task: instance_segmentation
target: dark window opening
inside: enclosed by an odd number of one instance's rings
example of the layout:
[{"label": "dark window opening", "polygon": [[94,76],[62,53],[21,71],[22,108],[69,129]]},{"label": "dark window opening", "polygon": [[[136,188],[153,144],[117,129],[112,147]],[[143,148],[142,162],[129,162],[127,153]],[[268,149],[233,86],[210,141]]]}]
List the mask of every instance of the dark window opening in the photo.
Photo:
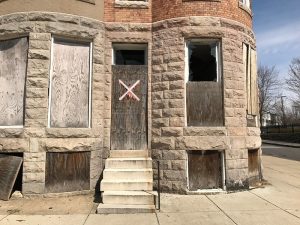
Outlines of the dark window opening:
[{"label": "dark window opening", "polygon": [[188,151],[188,167],[189,189],[191,191],[195,191],[203,189],[218,189],[223,188],[223,165],[222,152],[216,151],[217,150],[198,151],[192,150],[194,151]]},{"label": "dark window opening", "polygon": [[145,65],[145,50],[115,50],[115,64],[118,65]]},{"label": "dark window opening", "polygon": [[218,67],[217,62],[218,64],[217,55],[217,47],[216,43],[213,44],[191,43],[189,45],[189,81],[217,81],[218,79]]}]

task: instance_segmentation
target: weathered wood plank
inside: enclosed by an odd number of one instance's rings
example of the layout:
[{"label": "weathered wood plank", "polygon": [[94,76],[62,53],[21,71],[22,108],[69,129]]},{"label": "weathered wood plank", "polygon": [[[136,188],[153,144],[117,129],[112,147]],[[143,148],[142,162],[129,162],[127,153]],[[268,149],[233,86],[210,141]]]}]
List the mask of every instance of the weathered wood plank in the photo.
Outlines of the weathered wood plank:
[{"label": "weathered wood plank", "polygon": [[[132,150],[147,149],[147,77],[148,71],[147,66],[134,66],[114,65],[112,68],[113,79],[112,86],[112,110],[111,133],[111,150]],[[120,100],[118,99],[128,90],[123,85],[118,82],[120,80],[129,87],[135,84],[139,79],[140,83],[131,91],[141,100],[136,100],[133,96],[127,95],[124,99]]]},{"label": "weathered wood plank", "polygon": [[187,121],[187,126],[223,126],[224,124],[223,96],[222,87],[221,83],[213,82],[188,82],[186,85]]},{"label": "weathered wood plank", "polygon": [[53,127],[79,127],[83,128],[89,126],[89,70],[90,72],[89,63],[90,62],[89,55],[90,49],[89,44],[82,44],[58,41],[54,41],[53,48],[51,91],[50,126]]},{"label": "weathered wood plank", "polygon": [[90,152],[80,152],[60,153],[56,153],[47,153],[46,164],[46,188],[46,192],[51,193],[66,192],[73,191],[90,190]]},{"label": "weathered wood plank", "polygon": [[258,92],[257,75],[257,62],[256,51],[252,49],[251,50],[251,101],[252,115],[258,115]]},{"label": "weathered wood plank", "polygon": [[222,187],[222,178],[221,161],[221,157],[219,151],[189,151],[188,162],[189,189],[191,191],[196,191],[199,189],[216,189]]},{"label": "weathered wood plank", "polygon": [[259,155],[259,151],[257,150],[249,150],[248,153],[248,173],[249,181],[250,185],[254,184],[259,181],[260,177],[260,168]]},{"label": "weathered wood plank", "polygon": [[15,39],[4,41],[0,41],[0,107],[0,126],[18,126],[23,125],[24,121],[24,94],[26,71],[27,61],[28,45],[28,41],[26,37],[24,38]]},{"label": "weathered wood plank", "polygon": [[5,154],[0,154],[0,199],[3,200],[9,200],[13,188],[19,171],[21,167],[23,161],[22,157],[3,155]]}]

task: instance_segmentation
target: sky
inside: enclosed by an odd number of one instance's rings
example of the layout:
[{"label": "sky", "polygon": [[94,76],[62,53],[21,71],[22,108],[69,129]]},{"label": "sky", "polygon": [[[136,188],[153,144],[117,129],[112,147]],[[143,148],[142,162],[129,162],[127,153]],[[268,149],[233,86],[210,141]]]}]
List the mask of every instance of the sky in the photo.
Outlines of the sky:
[{"label": "sky", "polygon": [[284,79],[287,74],[289,65],[291,60],[296,57],[300,57],[300,0],[253,0],[254,26],[254,30],[256,34],[258,57],[258,62],[264,65],[271,66],[275,65],[280,73],[280,78]]},{"label": "sky", "polygon": [[259,64],[269,66],[275,66],[279,72],[279,78],[283,83],[281,90],[278,90],[278,93],[287,96],[287,103],[291,104],[291,100],[294,96],[294,94],[288,91],[286,85],[284,85],[284,81],[287,76],[291,60],[296,57],[300,57],[300,0],[253,0],[254,28],[257,43],[258,61]]}]

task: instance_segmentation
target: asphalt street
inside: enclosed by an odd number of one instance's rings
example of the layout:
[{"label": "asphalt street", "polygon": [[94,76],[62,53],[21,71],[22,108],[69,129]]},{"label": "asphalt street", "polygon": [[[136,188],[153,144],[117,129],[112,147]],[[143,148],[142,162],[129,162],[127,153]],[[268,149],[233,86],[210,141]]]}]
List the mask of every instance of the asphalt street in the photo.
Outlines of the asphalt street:
[{"label": "asphalt street", "polygon": [[273,156],[276,157],[293,160],[300,161],[300,148],[296,148],[281,146],[272,145],[268,144],[264,144],[262,147],[263,155]]}]

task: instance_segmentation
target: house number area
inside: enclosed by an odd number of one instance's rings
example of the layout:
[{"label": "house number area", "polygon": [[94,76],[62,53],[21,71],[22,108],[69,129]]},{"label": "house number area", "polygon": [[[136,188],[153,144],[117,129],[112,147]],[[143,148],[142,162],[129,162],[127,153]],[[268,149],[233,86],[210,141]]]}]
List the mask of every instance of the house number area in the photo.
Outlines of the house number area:
[{"label": "house number area", "polygon": [[121,102],[127,95],[129,99],[133,99],[139,101],[140,101],[140,99],[133,91],[135,87],[139,84],[140,84],[140,80],[137,80],[132,86],[128,87],[123,81],[119,79],[119,84],[125,88],[127,90],[119,99]]}]

